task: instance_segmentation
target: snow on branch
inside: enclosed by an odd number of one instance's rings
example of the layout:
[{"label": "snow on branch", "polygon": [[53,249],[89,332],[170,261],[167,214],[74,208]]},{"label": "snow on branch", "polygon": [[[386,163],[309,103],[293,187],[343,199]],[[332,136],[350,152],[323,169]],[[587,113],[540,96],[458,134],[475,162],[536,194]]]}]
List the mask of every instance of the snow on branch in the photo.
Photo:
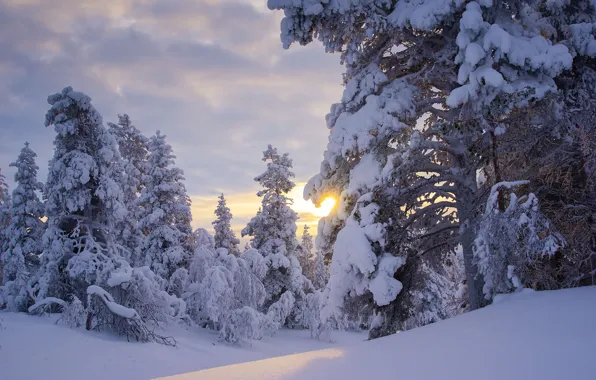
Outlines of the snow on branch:
[{"label": "snow on branch", "polygon": [[43,308],[44,311],[46,306],[57,304],[62,308],[63,308],[67,306],[67,302],[61,299],[53,297],[47,297],[37,302],[33,305],[28,308],[28,313],[32,314],[36,313],[39,309]]},{"label": "snow on branch", "polygon": [[[109,293],[102,288],[96,285],[92,285],[87,288],[88,301],[87,302],[88,310],[86,326],[86,330],[91,330],[94,316],[97,320],[94,329],[106,324],[118,334],[127,336],[127,341],[131,336],[138,341],[145,342],[154,342],[170,346],[176,346],[176,340],[172,337],[160,336],[150,329],[146,323],[136,310],[124,306],[117,303]],[[93,305],[93,295],[102,301],[100,305]],[[110,313],[105,313],[105,308]],[[101,305],[106,307],[102,308]]]}]

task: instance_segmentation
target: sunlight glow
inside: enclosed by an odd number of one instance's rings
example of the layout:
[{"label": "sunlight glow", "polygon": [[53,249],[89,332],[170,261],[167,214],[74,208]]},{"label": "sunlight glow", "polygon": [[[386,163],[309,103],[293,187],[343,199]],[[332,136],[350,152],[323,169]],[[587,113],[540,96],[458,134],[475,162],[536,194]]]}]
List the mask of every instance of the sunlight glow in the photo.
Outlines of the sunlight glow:
[{"label": "sunlight glow", "polygon": [[307,213],[319,218],[327,216],[331,211],[336,204],[336,200],[331,197],[324,199],[320,206],[321,207],[316,207],[310,200],[308,201],[304,200],[303,197],[304,185],[297,185],[288,195],[294,202],[292,206],[291,205],[292,209],[300,214],[305,214]]},{"label": "sunlight glow", "polygon": [[313,215],[320,217],[324,217],[328,215],[333,209],[337,201],[333,198],[329,197],[325,199],[324,199],[321,204],[319,208],[315,207],[313,211],[312,210]]}]

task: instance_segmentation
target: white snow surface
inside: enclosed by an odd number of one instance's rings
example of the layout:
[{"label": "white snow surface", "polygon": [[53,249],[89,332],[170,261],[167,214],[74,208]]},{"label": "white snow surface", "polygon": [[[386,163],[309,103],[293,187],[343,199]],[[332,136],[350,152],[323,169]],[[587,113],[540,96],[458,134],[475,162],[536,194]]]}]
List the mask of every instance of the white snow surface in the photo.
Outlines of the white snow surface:
[{"label": "white snow surface", "polygon": [[175,337],[178,347],[169,347],[153,343],[139,343],[112,335],[108,332],[86,331],[83,327],[75,329],[56,322],[60,315],[36,317],[22,313],[0,312],[0,380],[145,380],[238,363],[309,351],[354,344],[366,340],[366,334],[345,332],[334,334],[335,343],[327,343],[312,339],[308,330],[278,330],[274,337],[266,337],[250,344],[232,345],[220,342],[218,332],[206,329],[186,327],[173,327],[157,333]]},{"label": "white snow surface", "polygon": [[539,380],[588,379],[594,376],[593,360],[596,331],[593,327],[593,316],[596,311],[596,286],[547,292],[522,292],[500,298],[497,304],[438,323],[357,345],[338,347],[217,368],[165,378],[169,380],[204,380],[208,379],[247,380],[407,379],[474,380]]}]

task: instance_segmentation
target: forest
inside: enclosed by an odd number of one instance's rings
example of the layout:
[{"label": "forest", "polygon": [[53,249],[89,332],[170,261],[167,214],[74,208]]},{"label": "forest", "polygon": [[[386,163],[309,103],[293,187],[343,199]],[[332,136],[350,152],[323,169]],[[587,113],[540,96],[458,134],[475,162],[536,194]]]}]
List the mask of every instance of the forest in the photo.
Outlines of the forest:
[{"label": "forest", "polygon": [[130,340],[175,345],[177,341],[163,333],[163,327],[179,323],[215,330],[223,342],[236,343],[258,340],[283,328],[310,330],[311,337],[328,341],[335,330],[365,331],[373,339],[424,326],[490,305],[497,296],[529,289],[550,290],[596,285],[595,225],[596,199],[596,2],[592,0],[365,1],[269,0],[269,9],[285,11],[280,31],[283,48],[317,42],[328,52],[342,56],[344,94],[325,117],[330,137],[319,169],[308,182],[303,197],[317,205],[329,198],[338,200],[330,214],[319,221],[315,239],[309,230],[297,231],[298,217],[287,194],[295,187],[292,158],[269,145],[263,153],[263,172],[253,179],[260,185],[261,208],[240,233],[251,240],[244,248],[231,227],[232,214],[223,193],[214,212],[213,233],[191,227],[190,199],[186,192],[183,173],[163,133],[145,137],[125,113],[115,123],[105,122],[88,95],[68,87],[50,96],[44,125],[55,129],[54,149],[45,183],[38,181],[36,155],[27,142],[10,166],[17,168],[12,191],[0,172],[0,309],[31,314],[61,313],[60,321],[68,326],[116,333]]}]

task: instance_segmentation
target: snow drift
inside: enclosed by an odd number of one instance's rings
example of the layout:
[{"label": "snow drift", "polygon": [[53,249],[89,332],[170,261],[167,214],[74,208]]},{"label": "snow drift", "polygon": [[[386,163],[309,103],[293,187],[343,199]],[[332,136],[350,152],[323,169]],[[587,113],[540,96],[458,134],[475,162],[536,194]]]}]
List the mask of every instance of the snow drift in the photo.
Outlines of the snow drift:
[{"label": "snow drift", "polygon": [[170,380],[242,379],[247,380],[355,379],[376,379],[507,380],[535,380],[585,379],[594,377],[593,360],[596,331],[593,327],[593,319],[596,312],[596,287],[581,288],[546,292],[526,291],[496,299],[492,306],[438,323],[406,332],[344,348],[333,348],[211,369],[164,378]]}]

